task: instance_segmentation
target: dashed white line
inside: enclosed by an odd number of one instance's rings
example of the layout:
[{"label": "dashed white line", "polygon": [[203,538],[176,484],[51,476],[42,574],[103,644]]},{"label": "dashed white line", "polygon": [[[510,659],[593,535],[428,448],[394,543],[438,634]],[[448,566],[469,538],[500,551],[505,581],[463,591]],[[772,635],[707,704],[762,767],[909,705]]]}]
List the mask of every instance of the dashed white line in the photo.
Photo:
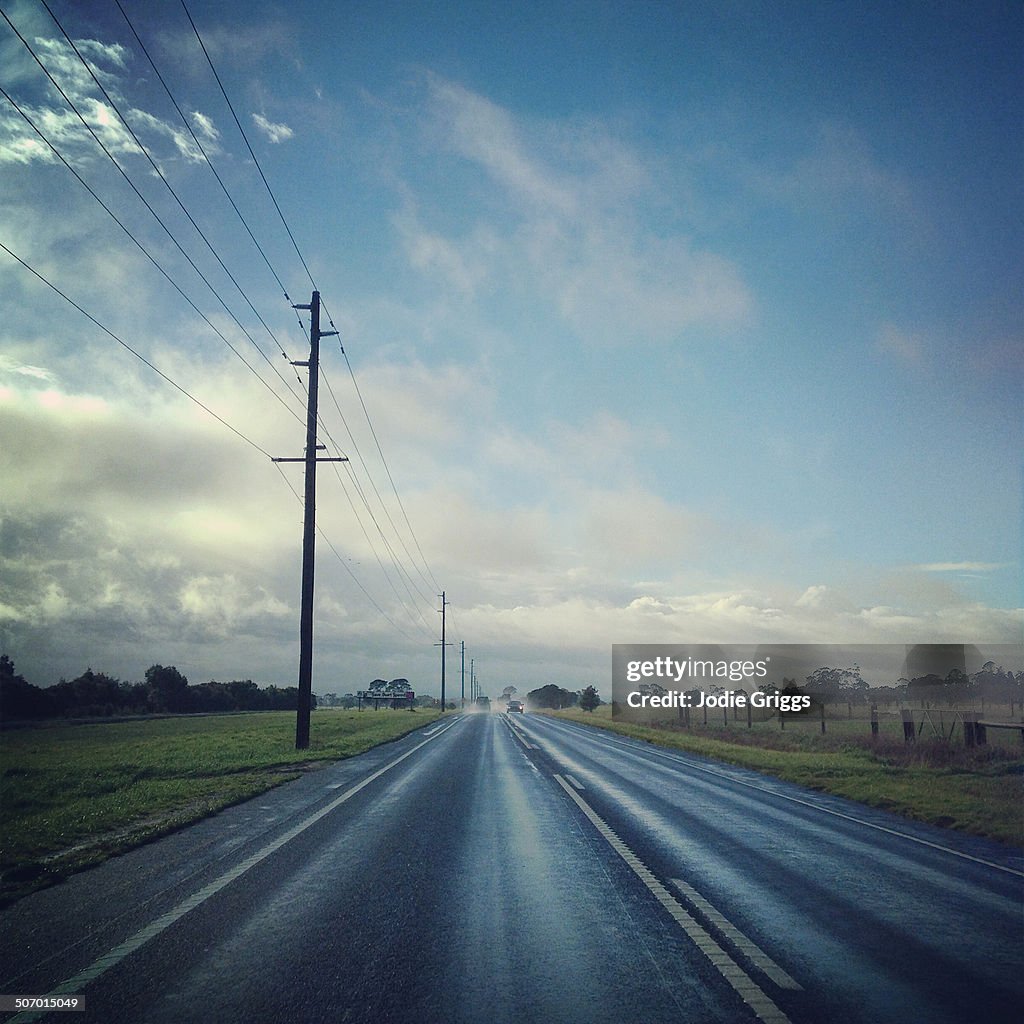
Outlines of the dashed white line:
[{"label": "dashed white line", "polygon": [[753,963],[779,987],[792,990],[802,990],[801,986],[750,939],[742,933],[689,884],[679,879],[669,879],[670,883],[680,891],[688,901],[700,911]]},{"label": "dashed white line", "polygon": [[660,903],[716,968],[723,977],[764,1024],[792,1024],[788,1017],[671,894],[633,852],[561,775],[555,773],[554,778],[580,808],[602,836],[623,859]]},{"label": "dashed white line", "polygon": [[519,728],[506,722],[509,730],[515,738],[521,742],[526,749],[538,749],[535,745],[530,743],[519,730]]}]

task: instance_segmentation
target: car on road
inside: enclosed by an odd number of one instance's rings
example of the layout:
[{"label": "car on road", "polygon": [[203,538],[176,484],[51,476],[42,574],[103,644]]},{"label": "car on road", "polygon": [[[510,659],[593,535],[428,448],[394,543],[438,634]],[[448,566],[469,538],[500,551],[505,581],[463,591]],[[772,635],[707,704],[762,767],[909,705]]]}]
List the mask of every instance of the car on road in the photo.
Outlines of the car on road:
[{"label": "car on road", "polygon": [[509,713],[525,713],[525,706],[523,701],[515,699],[507,701],[506,710]]}]

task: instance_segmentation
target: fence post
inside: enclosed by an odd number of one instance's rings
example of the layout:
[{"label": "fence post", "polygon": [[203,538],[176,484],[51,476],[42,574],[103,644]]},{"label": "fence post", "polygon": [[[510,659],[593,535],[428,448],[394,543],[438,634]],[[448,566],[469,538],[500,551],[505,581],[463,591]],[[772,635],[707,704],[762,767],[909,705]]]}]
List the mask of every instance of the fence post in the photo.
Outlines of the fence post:
[{"label": "fence post", "polygon": [[752,708],[751,704],[748,699],[746,707],[747,725],[748,729],[752,728]]},{"label": "fence post", "polygon": [[975,721],[974,727],[976,742],[978,746],[987,745],[987,730],[985,725],[979,721]]},{"label": "fence post", "polygon": [[905,742],[915,742],[915,732],[914,728],[913,715],[911,710],[905,708],[901,710],[901,715],[903,727],[904,738]]},{"label": "fence post", "polygon": [[871,729],[872,739],[877,740],[879,733],[878,709],[876,704],[872,704],[870,713],[871,719]]},{"label": "fence post", "polygon": [[825,704],[823,700],[820,706],[820,711],[821,733],[824,734],[826,733],[825,711]]},{"label": "fence post", "polygon": [[965,747],[972,748],[976,745],[976,730],[977,712],[965,712],[963,716],[963,727]]}]

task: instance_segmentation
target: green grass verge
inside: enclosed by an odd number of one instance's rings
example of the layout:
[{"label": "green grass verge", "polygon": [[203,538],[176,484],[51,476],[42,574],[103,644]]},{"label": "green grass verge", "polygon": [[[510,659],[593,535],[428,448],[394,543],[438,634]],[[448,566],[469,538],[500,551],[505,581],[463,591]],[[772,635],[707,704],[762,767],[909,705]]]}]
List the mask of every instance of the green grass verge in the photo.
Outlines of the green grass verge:
[{"label": "green grass verge", "polygon": [[829,794],[844,797],[921,821],[989,838],[1020,848],[1024,846],[1024,761],[1019,750],[996,745],[969,751],[957,745],[932,740],[905,746],[901,740],[884,741],[872,747],[869,740],[853,743],[849,737],[793,731],[765,733],[738,727],[730,731],[694,727],[689,730],[637,725],[612,719],[609,705],[588,713],[575,708],[550,714],[657,744],[746,767]]},{"label": "green grass verge", "polygon": [[81,869],[297,777],[301,773],[362,752],[435,720],[440,712],[424,709],[413,712],[319,710],[313,716],[310,747],[302,752],[294,750],[295,712],[278,712],[174,718],[75,725],[48,724],[2,732],[0,742],[0,905]]}]

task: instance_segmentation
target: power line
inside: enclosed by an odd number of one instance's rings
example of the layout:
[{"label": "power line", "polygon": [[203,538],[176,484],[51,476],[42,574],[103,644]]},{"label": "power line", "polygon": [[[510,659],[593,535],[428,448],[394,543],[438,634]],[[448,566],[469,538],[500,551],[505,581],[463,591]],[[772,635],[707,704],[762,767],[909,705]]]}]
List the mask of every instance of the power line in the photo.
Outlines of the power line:
[{"label": "power line", "polygon": [[174,280],[166,270],[73,167],[14,99],[0,85],[0,92],[26,122],[55,155],[139,249],[153,265],[190,306],[207,324],[232,352],[284,407],[292,415],[301,421],[295,411],[288,406],[281,397],[255,369]]},{"label": "power line", "polygon": [[[428,585],[432,582],[437,589],[441,589],[434,579],[412,527],[389,468],[357,382],[353,369],[343,346],[341,350],[350,374],[358,398],[382,463],[411,536],[430,579],[420,573],[421,577]],[[410,553],[410,559],[415,567],[415,563]]]},{"label": "power line", "polygon": [[[264,352],[233,314],[217,291],[180,244],[163,220],[160,217],[135,185],[127,173],[86,120],[76,105],[61,87],[43,64],[39,57],[4,12],[4,18],[55,88],[91,135],[160,226],[217,299],[225,310],[242,332],[260,353],[267,362],[270,364],[285,385],[288,385],[267,358]],[[89,64],[47,4],[42,0],[45,8],[111,107],[121,120],[140,152],[144,154],[163,183],[177,202],[183,212],[252,310],[277,344],[281,352],[287,358],[286,354],[274,334],[254,306],[182,201],[116,104],[95,74]],[[214,331],[231,350],[246,366],[272,392],[279,401],[283,400],[267,383],[174,281],[162,266],[145,248],[132,232],[102,200],[97,193],[71,165],[59,150],[40,130],[26,113],[6,91],[3,91],[4,96],[55,155],[193,309]],[[269,457],[267,452],[162,372],[138,352],[102,324],[53,284],[47,280],[3,244],[4,250],[92,322],[149,367],[163,379],[178,390],[206,412],[263,454]],[[197,147],[207,162],[221,187],[287,299],[287,291],[284,288],[282,282],[210,160],[201,143],[189,123],[127,16],[118,0],[118,5],[130,28],[148,58],[177,112],[185,124]],[[301,262],[312,282],[309,270],[211,61],[209,62],[250,153],[260,173]],[[408,639],[413,639],[395,624],[372,597],[345,562],[321,528],[318,530],[360,588],[373,605],[392,626]],[[358,484],[358,478],[353,475],[353,480],[367,510],[375,524],[401,576],[408,578],[411,583],[412,579],[402,567],[394,552],[391,548],[370,507],[365,495]],[[412,561],[412,558],[389,514],[388,518],[395,533]],[[403,583],[415,608],[416,601],[403,578]],[[373,486],[381,505],[387,515],[387,510],[375,485]],[[208,62],[210,59],[198,31],[196,33],[205,54],[206,53]],[[332,390],[331,393],[340,415],[340,406]],[[372,485],[373,481],[364,462],[364,468]],[[290,409],[289,410],[298,420],[297,414]],[[364,414],[368,415],[364,404]],[[339,481],[344,485],[339,473]],[[401,595],[396,592],[401,601]],[[394,481],[392,480],[392,487],[394,488]],[[188,20],[192,22],[191,15]],[[188,16],[187,6],[185,9]],[[384,568],[382,561],[381,567]]]},{"label": "power line", "polygon": [[[413,624],[417,625],[413,612],[406,603],[391,577],[359,514],[337,466],[333,466],[339,483],[352,511],[354,518],[359,525],[364,537],[378,564],[385,579]],[[377,528],[394,564],[398,564],[394,554],[382,532],[358,485],[358,481],[353,475],[353,481],[367,511]],[[428,636],[430,635],[429,628],[410,592],[409,596]]]},{"label": "power line", "polygon": [[18,263],[110,337],[156,373],[166,382],[256,450],[268,458],[272,458],[268,452],[215,412],[166,374],[88,312],[81,306],[14,252],[0,240],[0,247]]},{"label": "power line", "polygon": [[[182,0],[182,7],[191,26],[219,88],[223,97],[257,169],[274,206],[299,259],[311,283],[316,289],[316,284],[308,265],[299,247],[296,239],[283,213],[283,211],[250,142],[243,126],[227,93],[227,91],[192,16],[185,1],[186,0]],[[367,409],[360,392],[355,377],[354,373],[346,355],[345,358],[362,408],[382,462],[405,521],[407,527],[422,561],[428,572],[430,571],[418,540],[413,530],[407,513],[399,494],[392,475],[388,466]],[[400,532],[397,528],[377,488],[362,456],[357,449],[357,452],[367,474],[367,477],[394,532],[396,537],[408,556],[410,563],[416,570],[416,571],[427,585],[437,587],[436,581],[431,577],[429,580],[421,571]],[[415,606],[416,602],[410,590],[406,579],[419,589],[409,575],[403,569],[400,561],[396,556],[375,517],[366,497],[358,483],[358,480],[353,473],[353,480],[357,487],[357,490],[380,535],[391,555],[393,562],[398,570],[401,578],[410,598]],[[212,169],[212,165],[206,155],[201,143],[194,133],[166,85],[155,64],[150,56],[150,61],[175,106],[200,150],[206,158]],[[270,265],[265,254],[253,235],[251,231],[248,231],[256,244],[279,284],[284,289],[279,277]],[[340,415],[341,411],[340,406],[329,382],[325,380],[328,390]],[[132,30],[147,56],[149,55],[137,33],[129,20],[129,26]],[[355,446],[355,441],[342,414],[342,419],[350,438]],[[127,19],[119,0],[117,0],[119,8]],[[419,596],[425,600],[430,600],[421,592]],[[236,204],[232,201],[232,205],[238,213]],[[222,180],[217,174],[218,181]],[[224,188],[223,182],[221,182],[222,188]],[[381,564],[382,570],[384,569],[382,562]],[[331,326],[334,326],[332,319]],[[339,482],[341,479],[339,472]],[[224,192],[227,194],[226,187]],[[231,196],[228,194],[229,201]],[[384,575],[387,577],[386,570]],[[420,616],[422,620],[422,612]],[[344,355],[344,348],[342,352]],[[378,554],[378,561],[380,561]]]},{"label": "power line", "polygon": [[[181,0],[186,15],[226,103],[289,238],[314,290],[319,290],[272,188],[254,151],[213,61],[185,1]],[[401,499],[377,437],[347,356],[342,346],[341,352],[345,357],[358,397],[381,459],[408,529],[424,566],[427,570],[427,575],[423,574],[394,524],[395,534],[406,551],[411,563],[428,587],[440,589],[428,565]],[[381,504],[390,521],[390,515],[382,500]],[[333,329],[335,325],[328,312],[328,319]],[[333,396],[333,392],[328,383],[328,390]],[[373,485],[372,476],[367,475]],[[327,309],[324,303],[325,314]]]},{"label": "power line", "polygon": [[[342,555],[338,551],[324,531],[318,523],[317,531],[330,548],[343,567],[373,606],[394,629],[411,642],[415,643],[417,641],[396,624],[373,597],[356,575]],[[285,474],[280,465],[275,462],[274,465],[300,505],[304,504],[302,498]]]},{"label": "power line", "polygon": [[[330,395],[357,457],[392,529],[414,568],[415,564],[411,554],[402,539],[373,479],[372,475],[339,404],[338,400],[325,375],[324,380]],[[370,506],[367,498],[350,463],[349,468],[360,496],[389,551],[396,566],[406,577],[426,603],[432,604],[432,599],[419,588],[409,573],[405,571],[384,535],[382,530]]]},{"label": "power line", "polygon": [[[272,455],[175,381],[129,344],[112,331],[1,241],[0,248],[43,284],[64,300],[82,315],[154,372],[167,383],[261,454],[272,460]],[[374,607],[388,622],[395,629],[411,642],[417,642],[396,624],[366,589],[323,530],[318,526],[318,531],[347,572]],[[274,465],[297,500],[302,504],[302,499],[275,461]]]},{"label": "power line", "polygon": [[[258,311],[240,284],[196,221],[147,149],[143,144],[120,109],[49,6],[46,0],[39,0],[76,55],[111,108],[116,114],[141,152],[224,272],[287,360],[287,355],[274,333]],[[255,340],[248,333],[222,300],[220,300],[225,309],[286,386],[291,390],[291,386],[276,369]]]},{"label": "power line", "polygon": [[277,212],[300,261],[314,290],[318,290],[312,275],[267,178],[242,126],[204,42],[184,0],[182,0],[182,6],[222,94]]},{"label": "power line", "polygon": [[[202,143],[176,99],[155,61],[139,35],[120,0],[115,1],[137,42],[194,142],[239,220],[280,288],[285,300],[291,305],[291,299],[280,277],[230,192]],[[271,333],[283,357],[290,362],[290,358],[271,331]],[[301,318],[296,314],[302,329]]]}]

